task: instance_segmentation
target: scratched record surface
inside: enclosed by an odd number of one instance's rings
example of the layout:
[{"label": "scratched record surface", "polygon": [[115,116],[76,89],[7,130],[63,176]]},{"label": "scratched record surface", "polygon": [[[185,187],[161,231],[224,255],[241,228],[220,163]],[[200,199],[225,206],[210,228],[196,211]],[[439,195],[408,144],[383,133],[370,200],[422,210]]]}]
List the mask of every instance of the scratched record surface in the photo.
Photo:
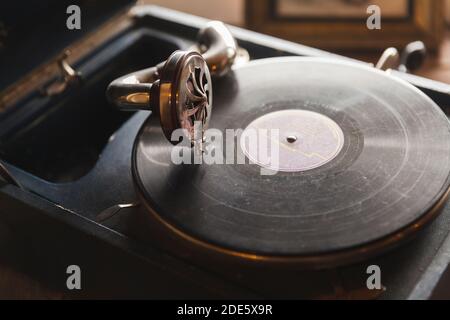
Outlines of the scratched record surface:
[{"label": "scratched record surface", "polygon": [[[249,129],[279,128],[279,137],[273,138],[279,146],[279,159],[277,164],[258,163],[252,148],[241,139],[235,144],[235,151],[253,160],[251,164],[173,164],[171,160],[172,145],[163,136],[156,117],[150,117],[137,135],[133,159],[133,169],[139,192],[147,208],[148,215],[182,238],[204,248],[225,254],[286,261],[315,261],[314,257],[351,260],[383,250],[412,235],[435,216],[444,202],[449,189],[450,151],[449,123],[442,111],[427,97],[415,88],[380,71],[363,66],[312,58],[287,57],[260,60],[235,68],[233,74],[214,82],[214,102],[210,128],[220,129],[244,129],[243,137]],[[278,174],[261,175],[262,169],[275,169],[278,165]],[[213,142],[208,145],[220,150],[220,145]]]}]

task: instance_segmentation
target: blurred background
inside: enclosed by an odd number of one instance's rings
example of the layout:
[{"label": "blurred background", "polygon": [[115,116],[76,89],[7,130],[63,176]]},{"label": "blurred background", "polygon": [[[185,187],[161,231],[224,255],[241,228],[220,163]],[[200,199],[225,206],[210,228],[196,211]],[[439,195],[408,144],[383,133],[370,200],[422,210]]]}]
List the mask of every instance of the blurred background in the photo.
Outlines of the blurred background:
[{"label": "blurred background", "polygon": [[234,25],[243,26],[245,23],[245,0],[188,0],[190,1],[182,0],[139,0],[137,4],[153,4],[177,10],[207,18],[220,20]]},{"label": "blurred background", "polygon": [[[139,4],[154,4],[178,10],[212,19],[218,19],[234,25],[243,26],[245,25],[245,4],[246,0],[229,0],[225,1],[221,0],[192,0],[188,1],[184,0],[140,0]],[[445,10],[448,23],[450,24],[450,0],[445,0],[446,6]],[[356,0],[349,0],[346,2],[360,3],[366,1]],[[400,0],[388,0],[388,2],[395,2]],[[307,0],[307,2],[314,2],[314,0]],[[296,0],[290,1],[295,3]],[[324,7],[324,12],[327,10]],[[318,2],[324,2],[319,0]]]},{"label": "blurred background", "polygon": [[[450,0],[293,0],[176,0],[139,0],[137,4],[154,4],[208,18],[221,20],[225,22],[307,45],[323,49],[370,62],[375,63],[385,48],[396,47],[400,52],[410,41],[421,40],[427,45],[428,53],[424,66],[414,73],[437,80],[450,83]],[[367,16],[367,6],[375,4],[381,8],[382,26],[381,30],[368,30],[366,26]]]}]

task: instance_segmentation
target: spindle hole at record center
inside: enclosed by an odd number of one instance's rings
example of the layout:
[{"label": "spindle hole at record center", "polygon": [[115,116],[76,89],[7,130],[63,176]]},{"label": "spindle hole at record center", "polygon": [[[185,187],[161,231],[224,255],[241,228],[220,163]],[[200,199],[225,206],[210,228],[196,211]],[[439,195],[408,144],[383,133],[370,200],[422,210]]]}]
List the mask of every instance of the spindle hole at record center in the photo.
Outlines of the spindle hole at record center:
[{"label": "spindle hole at record center", "polygon": [[[210,127],[221,131],[227,139],[226,129],[232,129],[235,139],[226,140],[226,151],[231,150],[228,143],[233,143],[233,154],[239,162],[227,164],[178,165],[171,162],[172,146],[161,132],[159,122],[150,116],[136,138],[133,155],[133,173],[138,193],[147,210],[143,212],[151,226],[160,226],[162,233],[156,238],[168,252],[186,257],[186,249],[193,259],[202,256],[209,260],[217,254],[221,263],[225,257],[260,263],[267,261],[305,267],[322,268],[351,263],[377,255],[411,238],[437,215],[450,184],[450,133],[448,120],[438,106],[415,88],[380,71],[358,65],[332,60],[295,57],[284,57],[254,61],[233,69],[233,76],[223,78],[214,87],[214,109]],[[254,121],[273,113],[292,111],[307,110],[328,117],[338,125],[344,134],[344,145],[334,158],[319,168],[302,172],[272,172],[257,165],[242,165],[241,132]],[[279,141],[295,149],[304,142],[304,135],[290,131],[280,132]],[[298,116],[289,116],[287,121],[272,127],[284,130],[293,127],[287,124],[291,117],[298,128]],[[294,134],[298,140],[288,144],[286,137]]]},{"label": "spindle hole at record center", "polygon": [[330,162],[337,156],[344,146],[344,133],[337,123],[328,117],[319,113],[307,110],[289,109],[269,113],[255,119],[244,129],[240,142],[242,150],[251,162],[265,168],[276,171],[289,172],[301,172],[317,168]]}]

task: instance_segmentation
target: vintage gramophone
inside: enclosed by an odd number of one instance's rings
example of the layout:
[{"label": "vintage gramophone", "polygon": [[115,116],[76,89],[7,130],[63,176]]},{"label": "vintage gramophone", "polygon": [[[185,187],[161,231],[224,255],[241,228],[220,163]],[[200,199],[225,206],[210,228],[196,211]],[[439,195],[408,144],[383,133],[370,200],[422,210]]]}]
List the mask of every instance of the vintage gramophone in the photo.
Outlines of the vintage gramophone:
[{"label": "vintage gramophone", "polygon": [[[379,224],[372,230],[365,225],[353,233],[345,232],[341,244],[331,241],[344,224],[318,229],[321,236],[309,236],[307,231],[294,234],[295,221],[281,220],[286,217],[254,217],[245,223],[241,220],[244,214],[258,214],[277,205],[289,213],[320,208],[312,205],[319,193],[311,192],[307,202],[295,202],[295,195],[288,190],[307,190],[316,179],[313,171],[286,172],[268,179],[283,194],[267,193],[265,198],[255,196],[270,185],[262,183],[253,167],[175,167],[165,162],[172,130],[186,129],[188,139],[196,142],[200,138],[191,132],[192,119],[215,127],[248,124],[267,113],[297,108],[307,95],[323,97],[323,86],[329,85],[332,90],[339,79],[339,72],[347,76],[341,82],[360,80],[360,86],[339,91],[339,94],[357,97],[354,90],[367,90],[374,83],[366,80],[381,80],[379,92],[371,91],[383,103],[394,97],[389,88],[395,87],[399,97],[396,101],[403,112],[409,110],[403,100],[416,107],[425,124],[432,124],[435,135],[445,136],[447,123],[435,104],[448,113],[450,86],[399,71],[398,53],[387,50],[374,72],[372,65],[231,26],[232,38],[222,24],[157,7],[136,7],[129,11],[130,1],[109,1],[109,7],[98,7],[88,1],[79,3],[85,13],[82,31],[68,31],[58,18],[28,30],[37,13],[15,21],[4,20],[7,32],[0,54],[0,220],[3,228],[5,260],[57,290],[74,297],[218,298],[443,298],[448,258],[449,209],[445,205],[446,163],[433,167],[432,161],[445,160],[448,142],[435,138],[428,160],[411,155],[417,168],[425,168],[418,179],[437,177],[426,188],[437,200],[425,211],[418,204],[427,191],[402,199],[412,210],[401,212],[387,227]],[[340,146],[348,158],[336,156],[321,164],[319,170],[331,170],[334,163],[353,163],[364,150],[363,144],[352,144],[368,126],[360,126],[365,121],[362,113],[355,113],[356,120],[339,118],[339,103],[333,113],[326,103],[314,104],[312,98],[301,107],[322,112],[341,127],[346,144]],[[65,291],[67,265],[78,264],[83,271],[83,291]],[[367,290],[367,266],[380,265],[385,290]],[[407,49],[415,54],[404,56],[402,66],[413,64],[423,48]],[[387,112],[382,103],[372,103],[375,119],[377,111],[389,120],[394,112]],[[375,240],[360,246],[354,244],[364,232]],[[51,10],[63,10],[69,4],[63,1]],[[260,231],[268,229],[264,219],[273,219],[267,234]],[[423,151],[425,138],[413,146]],[[290,201],[270,201],[270,194]],[[227,196],[221,207],[212,202]],[[294,81],[289,76],[296,76],[300,69],[304,75]],[[329,91],[329,99],[335,99],[336,91]],[[353,108],[361,108],[350,100],[345,100]],[[227,188],[239,176],[234,189]],[[117,109],[142,110],[128,113]],[[409,122],[407,133],[415,131]],[[309,240],[298,246],[304,236]],[[273,123],[281,119],[277,113]]]}]

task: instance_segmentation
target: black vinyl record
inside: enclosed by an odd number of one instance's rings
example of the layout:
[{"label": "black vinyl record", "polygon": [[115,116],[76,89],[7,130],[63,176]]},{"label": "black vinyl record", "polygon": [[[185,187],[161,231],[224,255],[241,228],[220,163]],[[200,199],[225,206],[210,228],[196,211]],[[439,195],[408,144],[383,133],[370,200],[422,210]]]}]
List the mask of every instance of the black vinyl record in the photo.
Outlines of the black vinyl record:
[{"label": "black vinyl record", "polygon": [[[450,128],[446,116],[429,98],[412,86],[385,73],[365,66],[322,59],[293,57],[258,60],[235,68],[228,77],[213,82],[214,103],[210,127],[224,131],[228,129],[244,129],[250,126],[279,126],[287,141],[287,147],[308,134],[313,137],[297,149],[286,149],[284,156],[285,168],[274,175],[261,175],[262,166],[255,164],[175,164],[171,162],[172,144],[166,140],[155,117],[149,117],[137,137],[133,157],[133,171],[139,192],[155,221],[165,224],[179,235],[213,250],[264,258],[299,259],[356,250],[365,252],[364,246],[383,247],[392,245],[396,240],[412,234],[433,218],[449,189],[450,157]],[[337,142],[332,147],[326,142],[327,129]],[[309,115],[320,120],[312,129],[308,127]],[[300,154],[295,151],[305,147],[312,149]],[[317,155],[314,148],[326,153]],[[237,143],[237,150],[243,146]]]}]

